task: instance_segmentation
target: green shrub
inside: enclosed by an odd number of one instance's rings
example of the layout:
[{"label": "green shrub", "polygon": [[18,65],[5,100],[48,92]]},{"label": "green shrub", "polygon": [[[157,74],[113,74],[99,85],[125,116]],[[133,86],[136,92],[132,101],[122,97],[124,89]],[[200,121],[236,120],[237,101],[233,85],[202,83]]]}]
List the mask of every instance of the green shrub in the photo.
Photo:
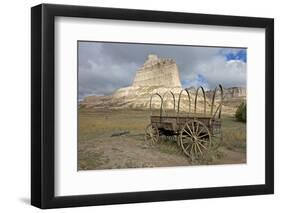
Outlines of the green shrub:
[{"label": "green shrub", "polygon": [[236,111],[235,116],[238,121],[246,122],[247,112],[247,108],[246,110],[247,106],[246,108],[246,103],[242,102],[238,107]]}]

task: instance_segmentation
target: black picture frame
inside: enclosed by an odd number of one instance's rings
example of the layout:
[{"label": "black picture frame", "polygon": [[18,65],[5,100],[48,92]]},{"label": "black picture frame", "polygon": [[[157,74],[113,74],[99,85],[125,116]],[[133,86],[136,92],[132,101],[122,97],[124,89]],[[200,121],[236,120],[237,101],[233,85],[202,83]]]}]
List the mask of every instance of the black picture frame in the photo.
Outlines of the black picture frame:
[{"label": "black picture frame", "polygon": [[[268,194],[274,193],[274,20],[270,18],[264,18],[233,16],[200,14],[158,11],[119,9],[96,7],[42,4],[31,8],[31,204],[37,207],[45,209],[52,208],[114,204],[148,202],[176,200],[206,198]],[[265,61],[265,92],[266,96],[265,125],[265,184],[257,185],[231,186],[207,188],[154,191],[102,194],[63,196],[56,197],[54,194],[55,184],[54,158],[55,109],[54,61],[55,57],[54,30],[54,21],[57,16],[69,17],[92,18],[154,22],[191,24],[244,27],[257,28],[264,28],[266,36]]]}]

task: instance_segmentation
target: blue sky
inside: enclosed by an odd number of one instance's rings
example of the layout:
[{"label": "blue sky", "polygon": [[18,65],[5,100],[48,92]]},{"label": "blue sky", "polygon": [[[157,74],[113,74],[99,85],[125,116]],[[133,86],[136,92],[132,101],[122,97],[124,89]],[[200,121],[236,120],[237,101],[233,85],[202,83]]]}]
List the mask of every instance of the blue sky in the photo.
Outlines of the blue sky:
[{"label": "blue sky", "polygon": [[211,89],[222,83],[223,87],[241,86],[246,87],[247,50],[244,48],[231,48],[213,47],[191,46],[160,45],[142,44],[118,43],[87,42],[78,42],[78,64],[79,86],[79,99],[89,95],[106,95],[111,94],[117,89],[121,87],[131,86],[137,70],[146,61],[148,54],[152,53],[157,54],[159,58],[171,58],[175,60],[178,66],[181,82],[183,87],[195,87],[202,86],[207,89]]},{"label": "blue sky", "polygon": [[222,53],[222,55],[224,55],[227,61],[232,60],[240,60],[246,63],[247,62],[247,58],[246,49],[241,49],[237,51],[233,51],[225,54]]}]

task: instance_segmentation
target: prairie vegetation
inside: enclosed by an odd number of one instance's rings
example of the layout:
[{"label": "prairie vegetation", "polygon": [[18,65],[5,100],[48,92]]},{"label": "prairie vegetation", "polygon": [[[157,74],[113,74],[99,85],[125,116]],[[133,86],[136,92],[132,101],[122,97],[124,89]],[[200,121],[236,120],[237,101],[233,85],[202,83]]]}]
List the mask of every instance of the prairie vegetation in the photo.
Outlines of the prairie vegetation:
[{"label": "prairie vegetation", "polygon": [[129,168],[158,167],[183,166],[194,165],[229,164],[246,163],[246,123],[240,122],[233,117],[228,116],[223,118],[222,128],[223,136],[223,141],[214,138],[212,148],[204,156],[199,159],[191,159],[186,157],[179,146],[177,145],[176,138],[172,138],[161,137],[157,145],[152,146],[144,140],[144,131],[149,122],[150,111],[135,110],[129,109],[117,110],[86,108],[79,108],[78,125],[78,170],[106,169]]}]

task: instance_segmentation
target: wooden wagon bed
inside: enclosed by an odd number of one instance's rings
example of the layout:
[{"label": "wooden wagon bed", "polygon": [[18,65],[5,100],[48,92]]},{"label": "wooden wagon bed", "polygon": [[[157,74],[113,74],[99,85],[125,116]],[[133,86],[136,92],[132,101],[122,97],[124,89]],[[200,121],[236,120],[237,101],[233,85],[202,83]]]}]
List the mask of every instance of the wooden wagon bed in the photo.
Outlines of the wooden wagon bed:
[{"label": "wooden wagon bed", "polygon": [[[223,96],[223,90],[221,85],[219,85],[220,92],[221,98],[221,102],[214,111],[214,106],[215,96],[218,88],[216,88],[213,95],[211,109],[209,114],[206,113],[206,98],[204,90],[202,87],[198,88],[196,92],[194,108],[194,112],[190,114],[191,110],[190,94],[187,89],[183,90],[179,95],[178,102],[178,111],[175,110],[175,96],[171,91],[170,94],[172,95],[174,102],[174,113],[168,114],[163,115],[163,97],[160,94],[156,93],[156,96],[160,97],[161,101],[160,111],[159,115],[150,115],[150,123],[146,129],[145,139],[150,141],[154,144],[159,141],[159,137],[163,135],[168,137],[172,136],[176,136],[178,144],[179,144],[184,152],[187,156],[198,155],[203,155],[204,152],[207,151],[211,144],[211,137],[221,134],[221,127],[222,123],[221,119],[221,115]],[[189,113],[179,113],[180,105],[181,95],[184,90],[187,94],[189,99]],[[199,89],[202,91],[204,99],[204,113],[196,113],[197,99]],[[153,96],[151,96],[150,103],[150,110],[151,108],[151,103]]]},{"label": "wooden wagon bed", "polygon": [[201,115],[197,116],[187,116],[181,115],[183,116],[150,116],[150,120],[152,124],[154,124],[159,130],[160,128],[162,132],[174,131],[175,132],[180,132],[184,125],[191,120],[196,120],[202,122],[209,130],[212,135],[215,135],[220,133],[221,125],[221,119],[213,119],[212,116]]}]

